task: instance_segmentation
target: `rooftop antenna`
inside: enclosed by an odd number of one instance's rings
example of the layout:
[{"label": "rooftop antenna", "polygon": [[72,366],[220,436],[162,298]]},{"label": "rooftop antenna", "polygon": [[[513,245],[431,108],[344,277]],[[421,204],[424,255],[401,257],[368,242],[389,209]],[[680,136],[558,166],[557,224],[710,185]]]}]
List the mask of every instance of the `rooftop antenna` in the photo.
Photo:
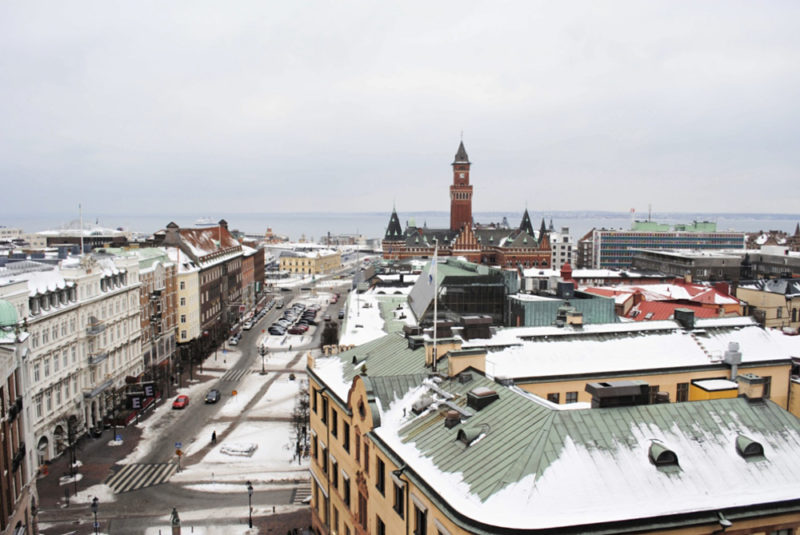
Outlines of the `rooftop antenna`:
[{"label": "rooftop antenna", "polygon": [[82,255],[84,251],[83,230],[82,206],[79,202],[79,219],[80,229],[79,233],[80,237],[80,250],[79,255]]},{"label": "rooftop antenna", "polygon": [[649,202],[648,207],[648,222],[652,221],[651,220],[651,214],[652,206]]},{"label": "rooftop antenna", "polygon": [[434,239],[435,246],[434,255],[431,270],[432,279],[434,287],[434,307],[433,330],[433,341],[432,364],[432,369],[435,370],[437,358],[437,340],[438,330],[437,328],[438,312],[438,238]]}]

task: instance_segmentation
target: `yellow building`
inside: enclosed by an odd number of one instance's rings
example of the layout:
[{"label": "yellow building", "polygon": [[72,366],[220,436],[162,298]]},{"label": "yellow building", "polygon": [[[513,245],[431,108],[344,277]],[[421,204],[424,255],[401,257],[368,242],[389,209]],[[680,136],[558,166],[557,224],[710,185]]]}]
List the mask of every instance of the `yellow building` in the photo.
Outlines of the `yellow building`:
[{"label": "yellow building", "polygon": [[177,290],[176,294],[177,302],[176,311],[177,333],[177,343],[185,344],[201,337],[200,306],[200,291],[199,268],[192,263],[189,259],[175,248],[167,248],[168,253],[178,266],[176,278]]},{"label": "yellow building", "polygon": [[309,360],[312,498],[312,526],[319,534],[376,534],[605,533],[754,533],[796,533],[800,522],[800,421],[763,395],[763,382],[742,385],[743,397],[638,406],[613,406],[615,401],[626,404],[615,383],[602,383],[607,409],[551,403],[503,381],[494,381],[472,368],[463,369],[451,360],[474,358],[455,348],[455,338],[446,341],[451,350],[435,351],[442,356],[434,365],[432,340],[395,333],[339,354]]},{"label": "yellow building", "polygon": [[332,272],[342,267],[340,251],[329,249],[321,249],[305,252],[295,251],[283,252],[280,258],[280,270],[300,274],[318,275]]},{"label": "yellow building", "polygon": [[789,328],[797,331],[800,326],[800,315],[798,311],[800,307],[800,281],[783,279],[763,280],[744,282],[736,288],[736,297],[745,302],[748,310],[754,316],[766,327],[783,328]]}]

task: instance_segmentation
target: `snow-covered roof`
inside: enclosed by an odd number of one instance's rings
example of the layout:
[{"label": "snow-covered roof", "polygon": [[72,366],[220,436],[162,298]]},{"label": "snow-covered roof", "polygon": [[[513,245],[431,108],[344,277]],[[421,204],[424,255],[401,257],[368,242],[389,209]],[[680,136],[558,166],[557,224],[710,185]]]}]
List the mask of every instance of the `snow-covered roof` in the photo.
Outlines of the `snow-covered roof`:
[{"label": "snow-covered roof", "polygon": [[[468,531],[482,533],[495,532],[485,526],[522,530],[551,529],[615,522],[640,523],[643,529],[668,517],[698,523],[691,515],[708,511],[712,523],[721,509],[800,499],[800,465],[795,461],[800,453],[800,420],[771,402],[752,403],[743,398],[598,409],[559,411],[532,400],[530,396],[478,376],[464,385],[455,378],[436,382],[426,378],[390,400],[378,396],[379,423],[372,434],[405,465],[404,475],[455,513],[448,516]],[[481,385],[497,392],[498,399],[479,411],[466,405],[467,393]],[[746,459],[736,451],[741,436],[763,445],[764,455]],[[659,467],[652,461],[653,445],[675,452],[675,464]],[[452,429],[443,425],[448,402],[467,412]],[[418,416],[411,409],[413,403],[426,397],[432,400],[427,410]],[[374,389],[384,381],[364,379]]]},{"label": "snow-covered roof", "polygon": [[685,330],[677,321],[585,325],[580,329],[551,327],[511,328],[499,330],[490,340],[474,339],[463,343],[462,348],[487,347],[486,368],[487,374],[498,377],[527,378],[621,372],[635,370],[650,370],[718,365],[731,342],[739,342],[743,363],[789,360],[800,355],[800,337],[788,336],[777,330],[763,329],[750,318],[696,319],[694,331]]}]

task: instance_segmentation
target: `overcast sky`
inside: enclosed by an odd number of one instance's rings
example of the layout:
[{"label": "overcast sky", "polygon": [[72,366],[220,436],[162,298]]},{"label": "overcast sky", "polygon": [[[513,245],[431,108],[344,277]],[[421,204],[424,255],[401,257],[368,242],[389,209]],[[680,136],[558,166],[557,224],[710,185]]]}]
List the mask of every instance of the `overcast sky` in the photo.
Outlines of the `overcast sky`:
[{"label": "overcast sky", "polygon": [[452,162],[461,134],[471,160],[475,211],[546,211],[579,209],[656,211],[761,212],[800,213],[800,2],[594,2],[362,2],[95,1],[0,3],[0,180],[3,186],[2,212],[69,211],[77,207],[107,213],[212,213],[306,211],[383,211],[448,210]]}]

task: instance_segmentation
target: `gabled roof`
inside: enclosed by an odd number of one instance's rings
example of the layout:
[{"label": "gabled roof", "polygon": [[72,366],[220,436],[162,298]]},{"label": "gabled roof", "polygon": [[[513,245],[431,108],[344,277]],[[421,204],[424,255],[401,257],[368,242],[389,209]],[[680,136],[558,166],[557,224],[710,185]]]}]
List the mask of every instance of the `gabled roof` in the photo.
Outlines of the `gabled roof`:
[{"label": "gabled roof", "polygon": [[719,317],[719,313],[717,309],[672,302],[654,301],[643,301],[632,308],[626,316],[636,321],[652,321],[673,319],[675,311],[677,308],[692,310],[696,318],[712,318]]},{"label": "gabled roof", "polygon": [[746,282],[742,281],[739,285],[740,288],[761,291],[786,295],[788,296],[800,294],[800,281],[796,280],[778,279],[758,279],[760,280],[748,281]]}]

